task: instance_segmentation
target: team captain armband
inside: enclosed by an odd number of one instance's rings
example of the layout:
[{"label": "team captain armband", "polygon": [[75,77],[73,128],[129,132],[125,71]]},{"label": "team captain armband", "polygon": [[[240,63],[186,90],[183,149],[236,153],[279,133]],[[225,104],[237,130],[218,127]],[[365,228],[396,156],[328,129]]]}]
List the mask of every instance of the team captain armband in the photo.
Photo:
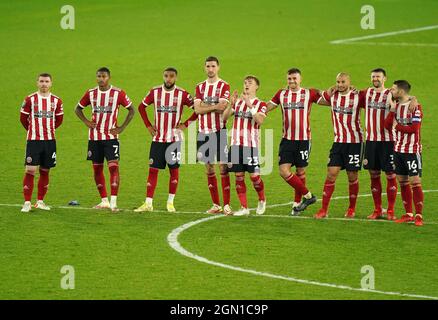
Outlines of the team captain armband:
[{"label": "team captain armband", "polygon": [[420,123],[421,121],[421,112],[420,110],[416,110],[413,115],[412,117],[412,121],[413,123],[415,122]]}]

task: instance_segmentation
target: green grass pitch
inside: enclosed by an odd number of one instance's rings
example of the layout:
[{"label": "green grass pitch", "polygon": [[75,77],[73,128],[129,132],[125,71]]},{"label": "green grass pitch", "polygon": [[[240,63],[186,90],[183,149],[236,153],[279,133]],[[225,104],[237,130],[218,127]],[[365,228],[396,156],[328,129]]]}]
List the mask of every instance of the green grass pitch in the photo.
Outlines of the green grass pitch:
[{"label": "green grass pitch", "polygon": [[[207,216],[200,213],[177,213],[157,212],[139,215],[130,210],[143,202],[148,166],[148,155],[151,138],[137,113],[132,123],[121,136],[121,183],[118,205],[125,210],[118,214],[60,207],[77,198],[83,208],[90,208],[100,200],[92,176],[91,163],[86,161],[87,130],[74,114],[75,105],[87,88],[95,86],[95,69],[107,65],[112,71],[112,83],[126,90],[136,107],[150,87],[161,83],[162,70],[169,65],[177,67],[179,75],[178,85],[193,93],[196,83],[204,80],[203,61],[207,55],[217,55],[221,62],[220,77],[229,82],[232,89],[241,89],[243,76],[254,73],[261,79],[260,98],[268,101],[279,88],[285,86],[285,71],[294,65],[303,71],[303,87],[329,88],[339,71],[348,71],[356,88],[368,87],[370,70],[376,67],[388,69],[388,85],[400,78],[409,80],[424,110],[422,132],[424,173],[422,186],[426,190],[438,190],[438,147],[435,130],[438,117],[434,110],[438,85],[436,80],[438,29],[365,40],[375,44],[332,45],[329,41],[436,25],[437,1],[399,1],[369,0],[375,9],[376,30],[362,30],[360,26],[362,1],[262,1],[140,1],[73,1],[67,3],[75,7],[75,30],[63,30],[60,26],[62,1],[1,1],[0,6],[0,62],[3,82],[0,88],[2,124],[0,128],[0,299],[403,299],[412,297],[346,290],[266,277],[206,264],[181,255],[168,245],[167,236],[174,228]],[[357,221],[299,219],[272,217],[289,215],[290,206],[269,207],[265,217],[235,217],[214,219],[194,226],[180,234],[179,243],[192,253],[212,261],[265,273],[310,281],[361,288],[361,267],[368,264],[375,268],[375,290],[438,297],[438,192],[425,193],[424,224],[422,228],[391,223],[362,221],[373,209],[371,196],[358,198]],[[36,90],[35,76],[41,72],[51,72],[54,77],[53,93],[63,98],[65,111],[64,124],[57,130],[58,164],[52,173],[46,202],[55,207],[50,213],[21,214],[25,132],[19,122],[19,109],[24,96]],[[326,163],[333,136],[330,113],[325,107],[313,105],[311,119],[313,134],[311,161],[307,173],[308,184],[320,199],[326,171]],[[175,205],[179,211],[202,212],[211,206],[203,165],[182,165]],[[281,111],[273,110],[262,127],[274,130],[274,164],[272,172],[264,177],[268,205],[292,202],[292,191],[280,178],[275,161],[281,134]],[[161,171],[153,206],[158,210],[165,210],[169,171]],[[75,268],[75,290],[62,290],[60,268],[68,264]],[[332,200],[330,216],[342,218],[347,200]],[[346,175],[342,171],[333,197],[345,196],[348,192]],[[362,171],[360,175],[360,194],[370,194],[368,172]],[[251,207],[256,205],[255,193],[248,178],[248,197]],[[238,207],[232,176],[232,206]],[[310,216],[317,210],[318,203],[302,215]],[[397,198],[397,216],[402,212],[401,199]],[[121,109],[121,120],[127,114]]]}]

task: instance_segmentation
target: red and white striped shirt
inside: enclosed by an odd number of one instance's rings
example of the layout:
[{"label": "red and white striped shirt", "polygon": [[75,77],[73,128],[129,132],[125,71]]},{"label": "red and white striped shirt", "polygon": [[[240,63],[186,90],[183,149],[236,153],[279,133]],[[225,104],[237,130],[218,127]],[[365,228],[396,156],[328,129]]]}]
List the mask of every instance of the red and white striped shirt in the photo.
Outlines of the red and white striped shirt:
[{"label": "red and white striped shirt", "polygon": [[63,107],[62,100],[58,97],[50,93],[49,97],[43,97],[37,91],[25,98],[21,108],[21,113],[29,115],[29,124],[27,134],[27,140],[55,140],[55,117],[63,114]]},{"label": "red and white striped shirt", "polygon": [[316,103],[320,97],[319,91],[315,89],[308,89],[302,88],[298,91],[293,91],[288,88],[286,89],[282,89],[277,92],[270,102],[275,105],[280,104],[282,109],[283,123],[283,138],[290,140],[311,140],[310,115],[311,107],[312,103]]},{"label": "red and white striped shirt", "polygon": [[[231,132],[231,145],[243,146],[248,147],[258,147],[259,141],[259,133],[260,125],[256,123],[252,116],[250,109],[246,104],[244,100],[239,99],[233,104],[232,109],[234,113],[234,117],[233,126]],[[253,107],[260,113],[266,115],[267,109],[266,103],[256,98],[250,100]]]},{"label": "red and white striped shirt", "polygon": [[181,134],[177,127],[180,123],[181,117],[183,113],[183,106],[193,107],[193,100],[190,94],[185,90],[175,86],[173,90],[167,92],[162,85],[152,88],[142,102],[146,106],[154,103],[155,109],[155,125],[157,129],[157,134],[153,137],[153,141],[158,142],[168,142],[181,141],[182,139]]},{"label": "red and white striped shirt", "polygon": [[[219,103],[221,98],[228,102],[230,94],[230,87],[228,83],[220,79],[214,83],[210,83],[206,80],[196,86],[195,101],[200,99],[203,103],[211,105]],[[198,114],[198,131],[205,134],[217,132],[224,127],[226,122],[224,121],[221,113],[212,112],[203,114]]]},{"label": "red and white striped shirt", "polygon": [[98,87],[88,90],[84,95],[78,104],[82,108],[84,108],[91,104],[92,110],[92,121],[96,123],[98,127],[89,129],[89,140],[108,140],[117,139],[118,135],[111,135],[109,131],[117,126],[117,120],[120,104],[126,108],[130,107],[132,103],[124,91],[118,88],[112,86],[106,91],[101,91]]},{"label": "red and white striped shirt", "polygon": [[[396,152],[405,153],[421,153],[422,149],[421,138],[420,130],[413,133],[407,133],[397,130],[396,131],[396,139],[394,149]],[[409,112],[410,100],[402,104],[396,103],[396,110],[395,119],[397,123],[402,126],[411,125],[414,123],[421,123],[423,115],[421,105],[418,105],[416,109],[413,113]]]},{"label": "red and white striped shirt", "polygon": [[389,98],[391,99],[390,89],[385,89],[379,93],[375,88],[370,88],[360,91],[361,100],[363,98],[365,102],[366,124],[366,141],[394,141],[395,136],[395,132],[387,130],[384,125],[385,119],[389,112],[390,108]]},{"label": "red and white striped shirt", "polygon": [[327,92],[324,91],[323,96],[326,101],[330,102],[331,106],[333,129],[334,127],[334,142],[341,143],[359,143],[363,142],[363,136],[360,121],[360,108],[364,105],[364,101],[360,98],[359,93],[350,90],[347,94],[343,94],[336,92],[330,97]]}]

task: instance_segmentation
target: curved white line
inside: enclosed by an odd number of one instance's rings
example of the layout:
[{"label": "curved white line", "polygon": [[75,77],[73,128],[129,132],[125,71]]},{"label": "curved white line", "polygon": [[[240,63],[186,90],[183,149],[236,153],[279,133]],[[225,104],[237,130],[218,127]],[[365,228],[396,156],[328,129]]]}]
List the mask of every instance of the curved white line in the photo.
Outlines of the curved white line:
[{"label": "curved white line", "polygon": [[[390,292],[358,288],[354,288],[349,286],[326,283],[301,279],[292,277],[279,275],[243,268],[222,263],[210,260],[201,256],[199,256],[187,250],[179,243],[178,238],[182,232],[192,227],[201,223],[220,218],[225,216],[214,216],[197,220],[187,223],[175,229],[168,235],[167,240],[171,248],[183,255],[189,258],[211,265],[233,270],[252,274],[258,276],[262,276],[270,278],[283,280],[305,284],[346,290],[364,292],[388,295],[414,298],[438,300],[438,297],[422,295],[401,293],[399,292]],[[268,216],[272,218],[276,216]]]}]

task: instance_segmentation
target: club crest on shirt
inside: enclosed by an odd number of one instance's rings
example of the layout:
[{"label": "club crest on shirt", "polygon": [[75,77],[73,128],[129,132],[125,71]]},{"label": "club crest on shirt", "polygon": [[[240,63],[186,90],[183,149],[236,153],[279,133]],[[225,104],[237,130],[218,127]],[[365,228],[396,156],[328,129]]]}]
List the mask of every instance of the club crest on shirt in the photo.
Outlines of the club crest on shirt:
[{"label": "club crest on shirt", "polygon": [[109,97],[108,102],[109,100],[109,104],[113,104],[114,98],[115,97]]}]

